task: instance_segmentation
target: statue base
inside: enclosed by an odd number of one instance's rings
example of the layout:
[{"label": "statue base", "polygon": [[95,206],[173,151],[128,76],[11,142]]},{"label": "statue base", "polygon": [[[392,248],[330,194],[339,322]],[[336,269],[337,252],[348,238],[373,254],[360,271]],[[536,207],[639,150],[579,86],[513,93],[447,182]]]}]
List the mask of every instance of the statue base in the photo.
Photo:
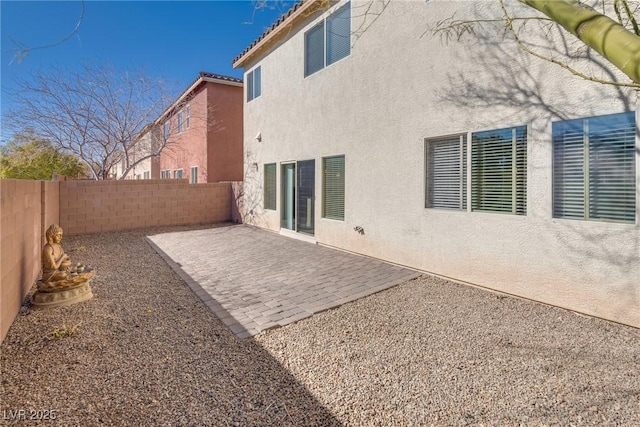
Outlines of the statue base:
[{"label": "statue base", "polygon": [[44,291],[39,289],[32,295],[32,303],[35,308],[49,308],[66,306],[81,302],[92,298],[93,296],[89,281],[84,282],[54,290]]}]

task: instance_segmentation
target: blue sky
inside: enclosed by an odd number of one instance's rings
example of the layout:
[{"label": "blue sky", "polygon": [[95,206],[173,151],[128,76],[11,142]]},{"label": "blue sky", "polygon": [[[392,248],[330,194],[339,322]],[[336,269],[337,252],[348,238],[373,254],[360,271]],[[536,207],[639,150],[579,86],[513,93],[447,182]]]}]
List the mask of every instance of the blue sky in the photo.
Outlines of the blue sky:
[{"label": "blue sky", "polygon": [[142,68],[151,76],[164,78],[182,90],[197,77],[199,70],[242,78],[242,69],[232,69],[231,60],[240,53],[293,4],[292,0],[271,1],[265,8],[256,8],[255,2],[248,0],[220,1],[85,1],[83,18],[78,33],[60,45],[31,51],[20,63],[16,58],[17,42],[29,47],[47,45],[61,40],[72,31],[78,21],[82,9],[80,1],[20,1],[2,0],[0,4],[1,20],[1,48],[0,77],[2,89],[1,108],[3,116],[11,105],[10,90],[15,87],[15,79],[49,67],[78,68],[87,63],[92,64],[111,63],[120,68]]}]

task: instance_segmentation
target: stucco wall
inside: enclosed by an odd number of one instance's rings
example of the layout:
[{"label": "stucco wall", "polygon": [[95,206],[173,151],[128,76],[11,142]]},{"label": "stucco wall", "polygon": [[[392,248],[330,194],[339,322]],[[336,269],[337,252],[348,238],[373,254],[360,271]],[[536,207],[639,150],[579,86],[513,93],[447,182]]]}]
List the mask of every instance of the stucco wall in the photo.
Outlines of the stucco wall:
[{"label": "stucco wall", "polygon": [[[0,184],[0,342],[3,340],[21,305],[22,301],[37,278],[40,270],[41,228],[41,220],[43,213],[41,209],[42,189],[40,181],[10,180],[1,179]],[[56,186],[57,182],[50,185]]]},{"label": "stucco wall", "polygon": [[223,222],[231,220],[231,183],[190,184],[184,180],[135,180],[113,181],[69,181],[60,183],[60,224],[67,234],[78,234],[156,226]]},{"label": "stucco wall", "polygon": [[[640,225],[554,219],[552,213],[552,164],[551,121],[636,110],[635,98],[622,90],[574,78],[561,69],[528,56],[507,40],[476,37],[444,45],[441,39],[426,32],[429,25],[453,15],[491,16],[492,2],[393,2],[366,31],[352,34],[351,55],[310,76],[304,77],[304,32],[319,20],[312,17],[302,29],[290,32],[276,49],[248,64],[246,70],[262,65],[262,96],[245,104],[245,221],[279,231],[281,183],[278,166],[278,211],[262,210],[262,183],[265,163],[316,159],[316,241],[463,281],[640,327]],[[527,216],[480,212],[425,209],[425,138],[517,126],[528,125]],[[322,156],[345,155],[345,221],[322,219]],[[361,16],[355,12],[351,29],[358,29]],[[364,236],[354,231],[354,226],[364,227]],[[252,138],[260,131],[261,143]],[[360,3],[352,1],[354,11]]]},{"label": "stucco wall", "polygon": [[231,181],[242,181],[243,171],[243,87],[208,83],[208,104],[211,109],[210,113],[215,124],[209,131],[207,136],[208,156],[207,168],[208,176],[208,182]]},{"label": "stucco wall", "polygon": [[184,103],[183,107],[179,110],[186,114],[186,106],[190,105],[190,124],[188,128],[184,122],[183,132],[178,133],[177,112],[171,118],[171,134],[167,145],[160,154],[160,170],[171,170],[173,179],[173,171],[177,169],[183,169],[183,179],[190,179],[191,167],[198,166],[198,183],[207,182],[207,136],[210,126],[207,99],[207,84],[203,83],[195,89],[193,96],[189,102]]}]

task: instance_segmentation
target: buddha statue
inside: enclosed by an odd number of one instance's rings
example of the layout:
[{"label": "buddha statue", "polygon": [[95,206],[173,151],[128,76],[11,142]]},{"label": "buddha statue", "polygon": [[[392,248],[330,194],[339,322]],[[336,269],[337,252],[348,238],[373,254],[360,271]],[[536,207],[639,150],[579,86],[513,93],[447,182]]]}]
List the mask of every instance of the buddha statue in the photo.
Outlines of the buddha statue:
[{"label": "buddha statue", "polygon": [[71,261],[69,257],[64,251],[60,243],[63,236],[63,228],[53,223],[46,231],[46,236],[47,244],[43,247],[42,254],[42,282],[47,283],[59,281],[67,279],[70,273]]},{"label": "buddha statue", "polygon": [[32,302],[36,308],[55,307],[72,304],[89,299],[93,296],[89,282],[95,275],[96,271],[79,264],[73,266],[70,258],[63,249],[60,243],[63,236],[63,228],[53,223],[47,230],[45,234],[47,242],[42,249],[42,278],[39,282],[37,291],[32,295]]}]

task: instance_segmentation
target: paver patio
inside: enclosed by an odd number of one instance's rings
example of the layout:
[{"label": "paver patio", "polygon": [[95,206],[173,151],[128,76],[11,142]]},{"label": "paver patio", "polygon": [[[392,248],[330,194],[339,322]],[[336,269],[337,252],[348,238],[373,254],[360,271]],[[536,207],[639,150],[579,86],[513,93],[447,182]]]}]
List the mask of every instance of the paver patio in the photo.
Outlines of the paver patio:
[{"label": "paver patio", "polygon": [[232,332],[242,339],[272,328],[287,325],[326,310],[394,286],[410,279],[420,276],[419,272],[373,259],[301,241],[256,228],[239,225],[219,228],[162,234],[146,237],[152,246]]}]

